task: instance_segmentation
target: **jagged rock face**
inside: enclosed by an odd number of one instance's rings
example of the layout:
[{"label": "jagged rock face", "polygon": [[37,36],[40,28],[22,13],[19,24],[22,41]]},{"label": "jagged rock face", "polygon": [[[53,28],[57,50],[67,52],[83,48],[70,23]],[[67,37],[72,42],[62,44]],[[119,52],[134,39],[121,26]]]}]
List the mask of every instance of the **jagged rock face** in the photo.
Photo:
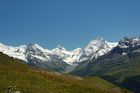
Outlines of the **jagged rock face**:
[{"label": "jagged rock face", "polygon": [[125,37],[119,42],[118,46],[121,48],[130,48],[139,47],[140,45],[140,37],[136,37],[128,38],[130,37]]},{"label": "jagged rock face", "polygon": [[140,52],[140,37],[123,37],[125,38],[121,39],[119,43],[111,52],[112,53],[126,54],[130,52]]},{"label": "jagged rock face", "polygon": [[47,52],[50,50],[44,49],[38,45],[36,44],[31,44],[29,45],[28,46],[26,50],[26,57],[28,61],[29,64],[32,65],[33,65],[40,68],[53,70],[56,71],[61,72],[65,71],[66,67],[67,69],[68,64],[63,61],[59,56],[51,54],[51,52]]},{"label": "jagged rock face", "polygon": [[30,54],[31,55],[35,55],[33,56],[45,58],[46,57],[43,51],[45,50],[38,45],[36,44],[29,44],[26,50],[26,55]]}]

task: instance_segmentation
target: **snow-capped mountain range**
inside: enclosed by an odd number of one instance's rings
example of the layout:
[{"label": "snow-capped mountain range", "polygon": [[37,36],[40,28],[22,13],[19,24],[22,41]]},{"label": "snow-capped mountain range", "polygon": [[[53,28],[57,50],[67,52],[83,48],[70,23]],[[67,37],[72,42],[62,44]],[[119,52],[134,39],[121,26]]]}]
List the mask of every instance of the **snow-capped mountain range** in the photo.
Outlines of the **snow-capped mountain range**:
[{"label": "snow-capped mountain range", "polygon": [[[85,60],[89,60],[93,58],[95,58],[95,59],[109,52],[112,48],[116,47],[118,43],[113,43],[105,41],[103,38],[99,37],[97,37],[97,38],[91,41],[84,49],[78,48],[71,51],[66,50],[64,47],[58,46],[58,47],[51,50],[47,49],[48,48],[43,48],[37,44],[22,45],[18,47],[8,46],[1,43],[0,44],[0,52],[4,52],[3,53],[15,58],[17,58],[23,60],[27,63],[37,66],[45,68],[50,68],[50,69],[54,67],[54,65],[59,67],[56,69],[55,70],[61,69],[62,70],[66,69],[69,66],[71,66],[75,64],[75,65]],[[62,67],[61,66],[62,63],[64,66],[64,68]]]},{"label": "snow-capped mountain range", "polygon": [[111,52],[112,53],[117,53],[126,55],[127,53],[134,52],[140,52],[140,37],[124,37],[124,38],[120,40],[118,44]]}]

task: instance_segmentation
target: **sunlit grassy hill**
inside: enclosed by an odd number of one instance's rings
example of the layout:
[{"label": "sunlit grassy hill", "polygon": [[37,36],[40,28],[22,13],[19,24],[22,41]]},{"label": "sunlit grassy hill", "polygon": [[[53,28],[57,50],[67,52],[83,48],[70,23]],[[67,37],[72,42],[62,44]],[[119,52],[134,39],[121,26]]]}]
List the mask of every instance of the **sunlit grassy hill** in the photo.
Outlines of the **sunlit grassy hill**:
[{"label": "sunlit grassy hill", "polygon": [[7,91],[8,91],[9,86],[14,86],[14,90],[20,91],[22,93],[131,93],[124,89],[122,89],[120,88],[115,85],[108,82],[98,77],[87,77],[83,78],[70,75],[66,74],[62,74],[54,72],[49,71],[45,71],[31,67],[26,64],[20,60],[12,58],[2,53],[0,53],[0,93],[4,93]]}]

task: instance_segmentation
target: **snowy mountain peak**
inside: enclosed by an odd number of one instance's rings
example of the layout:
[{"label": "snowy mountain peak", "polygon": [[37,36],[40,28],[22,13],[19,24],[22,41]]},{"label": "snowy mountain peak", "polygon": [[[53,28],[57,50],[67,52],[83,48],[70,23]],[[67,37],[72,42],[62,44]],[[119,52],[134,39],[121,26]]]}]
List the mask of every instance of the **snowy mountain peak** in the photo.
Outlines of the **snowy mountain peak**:
[{"label": "snowy mountain peak", "polygon": [[44,53],[45,51],[46,50],[37,44],[30,44],[27,46],[26,53],[26,58],[27,56],[29,60],[29,56],[32,57],[30,56],[39,58],[40,57],[41,58],[42,56],[42,59],[47,57],[46,56]]},{"label": "snowy mountain peak", "polygon": [[107,41],[106,41],[101,37],[97,37],[97,38],[93,40],[89,43],[85,49],[85,50],[89,50],[96,51],[100,49],[101,48],[102,48],[106,47],[104,48],[109,47],[107,43]]},{"label": "snowy mountain peak", "polygon": [[124,37],[124,38],[120,40],[118,44],[115,48],[111,50],[111,53],[120,54],[125,55],[132,52],[140,52],[140,37]]},{"label": "snowy mountain peak", "polygon": [[118,45],[120,48],[131,48],[140,46],[140,37],[123,37],[125,38],[121,39]]},{"label": "snowy mountain peak", "polygon": [[112,43],[108,42],[101,37],[97,37],[97,38],[93,40],[90,42],[89,43],[85,48],[82,55],[80,60],[83,60],[81,61],[85,60],[89,60],[95,58],[95,59],[98,58],[98,57],[103,55],[107,53],[118,44],[114,43]]},{"label": "snowy mountain peak", "polygon": [[103,38],[99,37],[97,37],[97,38],[93,40],[89,43],[85,49],[85,53],[87,56],[92,55],[92,54],[97,52],[101,49],[105,49],[109,48],[108,44],[106,42]]},{"label": "snowy mountain peak", "polygon": [[33,43],[30,44],[26,47],[31,48],[35,50],[38,49],[43,51],[44,49],[39,45],[35,43],[36,44],[31,44]]},{"label": "snowy mountain peak", "polygon": [[5,45],[1,43],[0,44],[0,51],[4,53],[5,54],[9,55],[11,57],[17,58],[22,60],[27,61],[25,57],[25,54],[26,46],[23,45],[19,47],[14,47]]},{"label": "snowy mountain peak", "polygon": [[95,46],[103,44],[106,42],[102,37],[97,37],[91,41],[88,45],[92,44],[90,45],[97,45]]}]

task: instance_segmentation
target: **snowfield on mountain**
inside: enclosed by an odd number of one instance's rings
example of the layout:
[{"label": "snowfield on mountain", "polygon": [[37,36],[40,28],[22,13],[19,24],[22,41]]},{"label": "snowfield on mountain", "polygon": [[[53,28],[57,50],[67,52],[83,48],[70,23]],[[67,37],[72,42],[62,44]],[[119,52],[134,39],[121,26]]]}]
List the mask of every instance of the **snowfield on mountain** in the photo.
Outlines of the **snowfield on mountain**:
[{"label": "snowfield on mountain", "polygon": [[22,45],[18,47],[8,46],[1,43],[0,44],[0,51],[4,53],[5,54],[9,55],[11,57],[17,58],[23,60],[29,64],[35,66],[39,67],[40,68],[54,70],[60,72],[68,72],[74,69],[80,63],[85,60],[89,60],[93,58],[95,58],[95,59],[105,54],[106,54],[113,48],[118,44],[116,43],[108,42],[102,38],[101,37],[97,37],[97,38],[91,41],[86,47],[82,49],[83,48],[78,48],[71,51],[66,50],[65,48],[60,46],[60,44],[58,47],[51,50],[42,47],[37,44]]}]

